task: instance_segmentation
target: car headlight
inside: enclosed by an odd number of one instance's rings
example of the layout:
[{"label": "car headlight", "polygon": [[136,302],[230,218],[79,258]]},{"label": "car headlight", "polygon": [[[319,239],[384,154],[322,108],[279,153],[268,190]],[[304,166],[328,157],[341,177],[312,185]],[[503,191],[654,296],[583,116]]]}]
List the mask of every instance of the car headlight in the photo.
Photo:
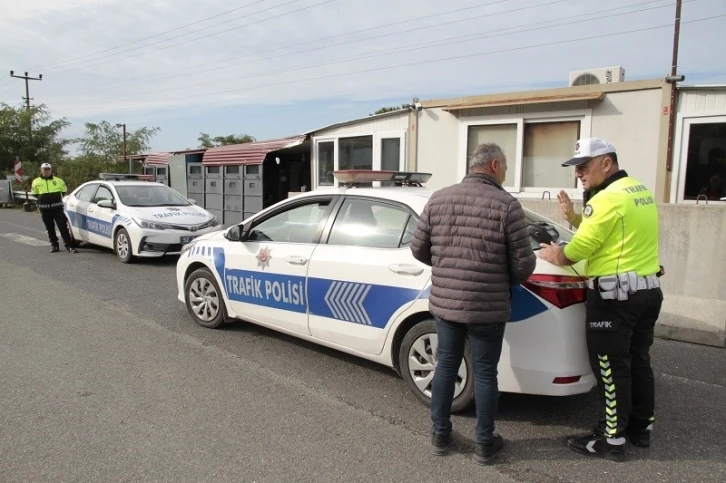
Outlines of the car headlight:
[{"label": "car headlight", "polygon": [[170,229],[171,225],[167,223],[155,222],[157,221],[144,220],[136,217],[132,217],[132,218],[136,224],[145,229],[162,230]]}]

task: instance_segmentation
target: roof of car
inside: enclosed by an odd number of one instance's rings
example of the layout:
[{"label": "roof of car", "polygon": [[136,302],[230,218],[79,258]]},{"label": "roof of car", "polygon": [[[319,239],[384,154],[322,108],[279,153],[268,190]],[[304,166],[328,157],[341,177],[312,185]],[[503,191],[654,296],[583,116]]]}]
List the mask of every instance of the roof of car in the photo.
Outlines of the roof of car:
[{"label": "roof of car", "polygon": [[355,196],[357,195],[403,202],[415,200],[419,201],[428,199],[436,190],[424,187],[397,187],[322,187],[312,191],[299,194],[298,196],[313,196],[323,194],[342,194]]}]

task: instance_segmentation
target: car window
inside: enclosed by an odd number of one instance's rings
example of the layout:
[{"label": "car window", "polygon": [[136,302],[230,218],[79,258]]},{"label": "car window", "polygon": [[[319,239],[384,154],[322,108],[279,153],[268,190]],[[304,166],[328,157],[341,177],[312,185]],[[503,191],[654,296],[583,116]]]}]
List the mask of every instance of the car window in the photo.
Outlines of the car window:
[{"label": "car window", "polygon": [[113,200],[113,196],[110,190],[106,186],[100,185],[93,199],[93,203],[97,203],[102,200]]},{"label": "car window", "polygon": [[410,244],[413,237],[413,234],[416,228],[419,219],[413,216],[410,216],[406,225],[401,242],[401,247],[408,247]]},{"label": "car window", "polygon": [[89,184],[82,188],[76,193],[76,197],[79,201],[83,201],[90,202],[92,198],[94,193],[98,186],[98,184]]},{"label": "car window", "polygon": [[330,200],[317,200],[317,201],[298,206],[272,216],[251,229],[248,239],[254,241],[264,241],[294,243],[316,243],[316,235],[330,203]]},{"label": "car window", "polygon": [[333,225],[327,244],[332,245],[340,245],[379,248],[400,248],[403,233],[409,223],[410,212],[396,206],[369,200],[363,200],[347,199],[343,204],[339,213]]},{"label": "car window", "polygon": [[146,185],[129,185],[117,186],[116,189],[121,202],[126,206],[135,207],[183,206],[188,206],[192,203],[176,191],[164,185],[150,184]]}]

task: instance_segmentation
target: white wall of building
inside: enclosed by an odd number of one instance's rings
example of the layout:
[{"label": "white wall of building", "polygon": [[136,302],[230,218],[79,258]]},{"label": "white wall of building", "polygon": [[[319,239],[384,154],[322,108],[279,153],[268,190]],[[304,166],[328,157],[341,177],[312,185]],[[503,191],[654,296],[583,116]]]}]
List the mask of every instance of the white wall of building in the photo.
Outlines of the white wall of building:
[{"label": "white wall of building", "polygon": [[343,169],[371,169],[375,170],[386,169],[405,170],[407,152],[409,115],[408,110],[396,113],[389,113],[340,124],[313,132],[311,149],[313,189],[324,186],[338,185],[330,173],[334,170]]},{"label": "white wall of building", "polygon": [[[633,176],[655,190],[658,155],[662,91],[658,88],[645,90],[610,92],[600,101],[574,101],[516,105],[449,111],[439,108],[426,109],[420,114],[417,170],[434,173],[428,186],[437,189],[460,181],[466,174],[467,152],[474,147],[468,143],[468,135],[475,136],[478,128],[483,141],[490,135],[503,146],[508,158],[508,176],[505,187],[517,197],[537,199],[555,197],[558,189],[565,189],[575,199],[582,198],[582,189],[574,174],[574,168],[563,168],[559,165],[573,153],[576,138],[596,136],[607,139],[616,146],[622,166]],[[485,126],[499,126],[507,132],[487,132]]]}]

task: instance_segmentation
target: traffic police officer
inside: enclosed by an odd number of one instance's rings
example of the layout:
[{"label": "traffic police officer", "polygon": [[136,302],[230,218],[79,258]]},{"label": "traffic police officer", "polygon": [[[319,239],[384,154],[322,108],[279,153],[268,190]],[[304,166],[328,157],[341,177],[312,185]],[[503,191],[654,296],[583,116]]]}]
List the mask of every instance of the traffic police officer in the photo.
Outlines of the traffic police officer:
[{"label": "traffic police officer", "polygon": [[654,419],[654,380],[649,353],[653,340],[653,331],[660,312],[663,298],[659,278],[662,273],[658,255],[658,232],[659,226],[657,206],[650,190],[619,168],[616,150],[610,143],[598,138],[578,140],[575,157],[561,165],[574,166],[585,190],[585,202],[581,218],[572,212],[570,200],[563,191],[559,197],[567,219],[579,227],[570,243],[562,247],[553,243],[541,245],[540,255],[544,259],[559,266],[572,265],[585,259],[588,281],[586,312],[586,337],[591,367],[597,380],[601,408],[599,420],[592,433],[582,437],[572,438],[567,443],[570,449],[581,454],[619,461],[624,460],[626,436],[636,446],[647,447],[650,443],[650,433]]},{"label": "traffic police officer", "polygon": [[48,234],[51,245],[51,253],[59,252],[59,243],[54,224],[57,224],[66,249],[69,253],[77,253],[77,250],[72,246],[72,242],[64,211],[63,198],[67,191],[66,183],[60,178],[56,177],[52,174],[52,166],[48,163],[41,164],[41,176],[33,179],[31,193],[37,197],[37,205]]}]

